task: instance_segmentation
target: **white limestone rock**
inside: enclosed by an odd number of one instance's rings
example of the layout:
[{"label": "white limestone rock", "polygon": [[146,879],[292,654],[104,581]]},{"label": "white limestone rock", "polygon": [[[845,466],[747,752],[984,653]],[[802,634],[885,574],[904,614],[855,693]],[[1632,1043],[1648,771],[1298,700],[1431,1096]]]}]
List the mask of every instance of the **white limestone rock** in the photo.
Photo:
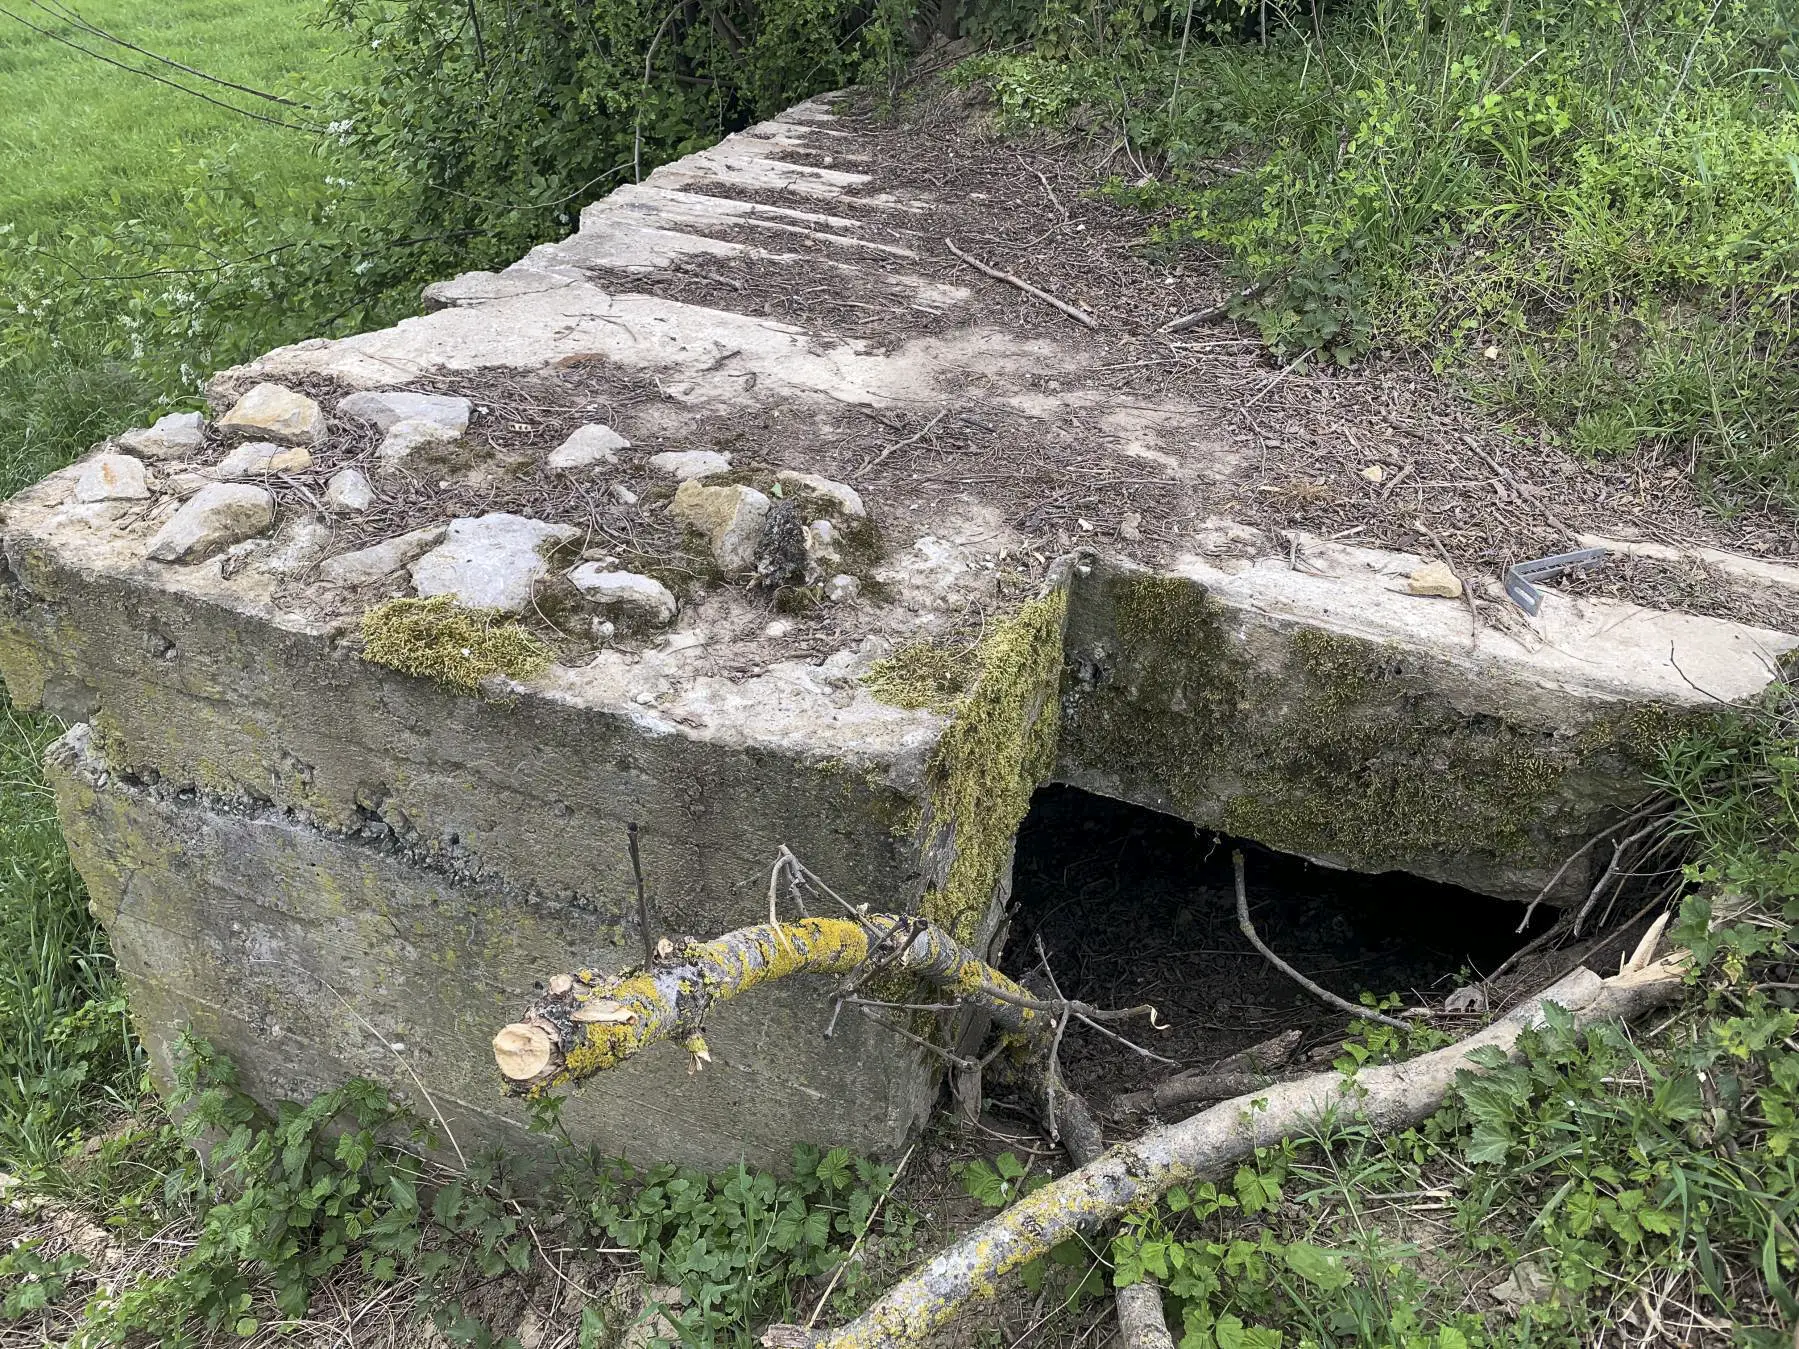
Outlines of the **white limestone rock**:
[{"label": "white limestone rock", "polygon": [[411,567],[413,585],[421,598],[447,595],[465,607],[521,613],[531,604],[537,582],[549,572],[545,554],[554,546],[574,540],[581,532],[571,527],[550,524],[509,513],[494,513],[474,518],[459,518],[449,524],[444,542],[419,558]]},{"label": "white limestone rock", "polygon": [[618,611],[621,616],[634,618],[650,626],[664,626],[675,618],[678,607],[676,598],[663,584],[651,577],[626,571],[606,570],[599,562],[586,562],[567,572],[567,578],[585,598],[608,609]]},{"label": "white limestone rock", "polygon": [[156,485],[159,492],[179,498],[185,499],[215,480],[207,474],[190,470],[160,476]]},{"label": "white limestone rock", "polygon": [[848,574],[839,574],[832,577],[828,583],[826,593],[827,598],[830,602],[839,604],[852,603],[860,597],[860,582],[855,576]]},{"label": "white limestone rock", "polygon": [[453,443],[459,438],[459,433],[438,422],[421,419],[409,419],[394,423],[389,427],[377,452],[381,467],[385,470],[402,467],[421,450]]},{"label": "white limestone rock", "polygon": [[85,504],[110,501],[145,500],[151,495],[142,461],[127,455],[103,451],[94,456],[85,464],[74,489],[73,501]]},{"label": "white limestone rock", "polygon": [[858,492],[849,485],[809,473],[782,469],[777,475],[777,480],[786,486],[807,490],[830,501],[845,515],[857,519],[866,518],[866,508]]},{"label": "white limestone rock", "polygon": [[219,429],[234,440],[263,440],[285,445],[315,446],[323,440],[326,427],[324,412],[314,400],[278,384],[264,382],[250,388],[218,422]]},{"label": "white limestone rock", "polygon": [[176,563],[197,563],[232,545],[263,533],[274,523],[274,499],[266,489],[246,483],[209,483],[184,503],[150,541],[146,555],[152,561]]},{"label": "white limestone rock", "polygon": [[729,574],[753,570],[771,502],[763,493],[746,486],[708,487],[698,480],[683,481],[670,506],[671,516],[706,536],[717,564]]},{"label": "white limestone rock", "polygon": [[198,412],[170,413],[156,421],[151,427],[128,430],[115,438],[119,448],[141,458],[153,460],[173,460],[191,456],[199,450],[203,442],[204,415]]},{"label": "white limestone rock", "polygon": [[264,441],[239,444],[213,470],[213,476],[222,481],[264,477],[271,474],[299,472],[309,468],[313,462],[311,452],[303,446],[286,446]]},{"label": "white limestone rock", "polygon": [[318,577],[326,584],[341,586],[358,586],[374,583],[398,571],[441,543],[446,535],[446,527],[439,525],[412,531],[369,547],[327,559],[319,568]]},{"label": "white limestone rock", "polygon": [[652,455],[648,461],[651,468],[683,482],[729,472],[732,466],[728,456],[712,451],[669,451]]},{"label": "white limestone rock", "polygon": [[630,441],[606,425],[590,424],[579,428],[546,457],[546,465],[550,470],[567,471],[590,467],[599,464],[616,464],[618,460],[616,451],[630,446]]},{"label": "white limestone rock", "polygon": [[338,412],[371,421],[384,431],[402,422],[415,421],[430,422],[450,432],[448,439],[460,438],[467,430],[472,410],[470,400],[460,397],[393,391],[365,391],[346,396],[335,405]]},{"label": "white limestone rock", "polygon": [[357,468],[345,468],[334,474],[327,483],[323,498],[326,509],[335,512],[360,512],[369,508],[374,503],[374,493],[366,476]]}]

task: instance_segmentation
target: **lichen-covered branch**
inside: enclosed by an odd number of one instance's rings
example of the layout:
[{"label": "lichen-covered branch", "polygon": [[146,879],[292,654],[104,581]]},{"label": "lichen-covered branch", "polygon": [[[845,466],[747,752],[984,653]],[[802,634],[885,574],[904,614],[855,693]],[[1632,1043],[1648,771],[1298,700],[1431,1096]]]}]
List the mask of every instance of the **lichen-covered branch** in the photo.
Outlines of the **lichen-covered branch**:
[{"label": "lichen-covered branch", "polygon": [[1459,1071],[1473,1068],[1475,1051],[1494,1048],[1511,1053],[1524,1029],[1542,1023],[1545,1002],[1567,1010],[1577,1028],[1631,1017],[1671,999],[1681,985],[1687,957],[1681,953],[1606,980],[1582,968],[1467,1040],[1410,1061],[1362,1070],[1351,1079],[1335,1073],[1318,1074],[1215,1106],[1180,1123],[1163,1126],[1044,1187],[948,1246],[852,1324],[807,1338],[811,1349],[883,1349],[919,1343],[967,1307],[995,1296],[1003,1279],[1068,1238],[1098,1233],[1135,1205],[1153,1201],[1175,1184],[1228,1175],[1246,1156],[1329,1118],[1359,1117],[1380,1131],[1396,1131],[1417,1123],[1443,1105]]},{"label": "lichen-covered branch", "polygon": [[931,922],[919,917],[877,914],[848,919],[814,918],[746,927],[710,940],[672,944],[646,968],[605,976],[590,969],[554,976],[520,1020],[502,1029],[493,1039],[496,1063],[513,1091],[535,1093],[610,1070],[655,1042],[673,1040],[688,1050],[696,1068],[709,1059],[703,1031],[712,1007],[768,982],[800,973],[848,977],[872,969],[904,972],[987,1014],[999,1028],[1033,1037],[1053,1027],[1055,1019],[1025,989],[985,963]]}]

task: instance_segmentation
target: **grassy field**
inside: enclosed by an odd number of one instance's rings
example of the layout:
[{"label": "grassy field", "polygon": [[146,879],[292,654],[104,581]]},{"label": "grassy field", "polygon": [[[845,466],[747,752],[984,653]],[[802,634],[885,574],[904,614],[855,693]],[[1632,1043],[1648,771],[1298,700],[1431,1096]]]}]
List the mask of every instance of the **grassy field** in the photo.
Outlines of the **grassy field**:
[{"label": "grassy field", "polygon": [[[56,251],[84,231],[132,215],[148,230],[179,228],[188,195],[227,161],[254,165],[273,182],[299,192],[321,187],[310,137],[248,118],[74,49],[57,37],[259,112],[285,118],[306,113],[212,84],[94,33],[93,28],[223,79],[304,99],[306,83],[328,76],[342,41],[317,25],[316,7],[297,0],[96,0],[72,9],[23,1],[0,12],[0,230],[10,224],[14,246]],[[0,1170],[39,1176],[55,1169],[63,1147],[134,1093],[135,1061],[102,936],[87,915],[79,879],[69,864],[39,767],[40,753],[61,728],[13,708],[0,689]],[[161,391],[113,353],[82,349],[78,334],[29,333],[34,315],[12,312],[0,319],[10,330],[0,360],[0,498],[84,449]],[[29,276],[30,252],[13,252],[0,281]]]},{"label": "grassy field", "polygon": [[306,88],[329,73],[343,46],[341,35],[325,31],[311,0],[75,0],[71,7],[20,0],[0,15],[0,216],[22,232],[53,229],[81,216],[131,214],[157,220],[176,208],[200,161],[220,158],[255,159],[299,181],[318,178],[306,136],[240,115],[148,77],[104,63],[68,42],[276,121],[306,122],[307,110],[274,103],[200,78],[94,34],[92,28],[221,79],[304,102]]}]

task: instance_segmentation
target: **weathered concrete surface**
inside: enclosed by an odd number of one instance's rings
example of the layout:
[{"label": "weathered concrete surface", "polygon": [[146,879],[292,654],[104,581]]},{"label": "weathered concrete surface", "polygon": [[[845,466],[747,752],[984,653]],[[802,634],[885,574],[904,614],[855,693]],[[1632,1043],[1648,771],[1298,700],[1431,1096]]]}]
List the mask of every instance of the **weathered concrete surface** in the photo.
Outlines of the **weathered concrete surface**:
[{"label": "weathered concrete surface", "polygon": [[[472,1134],[526,1145],[492,1075],[486,1040],[540,976],[577,960],[617,966],[638,952],[625,826],[640,823],[656,932],[707,934],[766,914],[766,869],[783,843],[853,902],[928,912],[979,942],[996,928],[1014,830],[1035,785],[1057,777],[1343,866],[1404,869],[1527,900],[1566,854],[1639,795],[1645,753],[1682,718],[1755,695],[1796,640],[1783,631],[1552,593],[1534,622],[1490,602],[1476,632],[1462,600],[1410,593],[1426,557],[1264,532],[1190,509],[1191,483],[1228,483],[1240,467],[1200,401],[1175,392],[1120,392],[1102,373],[1134,357],[1071,331],[1016,323],[1017,292],[942,275],[920,218],[944,207],[871,178],[877,151],[809,104],[588,206],[578,233],[507,268],[431,287],[435,311],[378,333],[286,347],[213,382],[218,413],[248,392],[311,462],[265,480],[274,515],[163,562],[146,554],[189,497],[255,488],[211,481],[247,428],[117,437],[112,453],[155,444],[147,500],[81,502],[79,463],[19,495],[0,518],[0,669],[13,696],[92,727],[58,753],[57,786],[66,824],[159,1051],[190,1020],[235,1052],[259,1091],[298,1092],[356,1071],[412,1083],[343,1003],[407,1046],[421,1078]],[[858,1023],[826,1043],[818,989],[768,988],[708,1032],[724,1068],[688,1081],[681,1055],[645,1055],[613,1094],[594,1090],[566,1116],[585,1136],[640,1157],[777,1160],[797,1136],[879,1151],[897,1146],[929,1100],[933,1065]],[[530,548],[502,597],[547,659],[470,693],[366,659],[360,625],[376,603],[418,595],[419,542],[479,536],[473,520],[517,517]],[[747,282],[694,304],[656,292],[692,260],[788,276],[928,318],[927,330],[874,338],[768,318]],[[1129,472],[1143,493],[1103,547],[1068,482]],[[380,434],[450,410],[455,454],[419,454],[381,475]],[[957,445],[931,443],[953,413],[967,426],[1008,429],[1009,455],[962,473]],[[657,585],[654,622],[625,623],[607,576]],[[582,426],[615,432],[574,474],[555,459]],[[678,507],[728,499],[757,518]],[[477,571],[507,560],[482,544],[464,561]]]},{"label": "weathered concrete surface", "polygon": [[[386,1081],[424,1118],[438,1117],[467,1155],[495,1145],[518,1153],[528,1110],[498,1093],[488,1041],[536,979],[576,956],[602,969],[618,967],[629,950],[614,943],[629,917],[622,893],[556,899],[458,875],[440,859],[397,844],[393,833],[326,834],[278,810],[124,782],[93,755],[80,729],[59,742],[48,757],[66,835],[131,986],[133,1013],[166,1076],[182,1031],[190,1029],[233,1055],[247,1090],[265,1099],[304,1099],[354,1073]],[[927,1101],[892,1058],[905,1052],[860,1020],[843,1025],[829,1054],[814,1053],[825,988],[813,985],[725,1005],[706,1027],[714,1061],[703,1080],[688,1080],[682,1055],[644,1055],[567,1104],[562,1119],[573,1134],[616,1155],[682,1159],[705,1167],[786,1165],[789,1139],[822,1137],[867,1150],[889,1147],[915,1124]],[[757,919],[761,895],[742,891],[707,914],[742,924]],[[848,1101],[867,1118],[845,1118]]]}]

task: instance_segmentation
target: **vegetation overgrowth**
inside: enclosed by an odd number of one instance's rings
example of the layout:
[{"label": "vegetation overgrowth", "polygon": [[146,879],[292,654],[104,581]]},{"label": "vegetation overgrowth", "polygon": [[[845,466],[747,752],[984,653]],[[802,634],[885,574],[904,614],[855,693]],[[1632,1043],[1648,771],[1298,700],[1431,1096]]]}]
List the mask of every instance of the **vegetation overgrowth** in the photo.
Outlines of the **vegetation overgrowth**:
[{"label": "vegetation overgrowth", "polygon": [[1029,49],[976,58],[960,75],[985,81],[1013,126],[1088,123],[1128,145],[1141,170],[1113,185],[1122,197],[1182,210],[1160,241],[1172,253],[1194,248],[1229,265],[1244,289],[1232,313],[1256,324],[1277,357],[1352,361],[1372,351],[1423,356],[1485,400],[1583,452],[1600,456],[1649,447],[1705,485],[1720,511],[1767,503],[1799,508],[1799,379],[1793,344],[1794,241],[1799,220],[1799,10],[1759,0],[1466,0],[1367,0],[1345,5],[1262,7],[1267,31],[1243,43],[1234,7],[1173,1],[1103,10],[1052,3]]},{"label": "vegetation overgrowth", "polygon": [[[964,64],[1014,126],[1075,124],[1123,139],[1138,165],[1109,190],[1181,213],[1152,247],[1223,260],[1276,360],[1424,359],[1519,424],[1594,455],[1650,452],[1706,484],[1718,509],[1799,504],[1799,396],[1789,332],[1799,148],[1793,11],[1746,0],[1586,0],[1525,6],[1500,0],[1348,0],[1316,10],[1178,1],[1109,7],[995,1],[961,16],[965,32],[997,50]],[[10,110],[59,109],[0,141],[0,492],[12,491],[116,427],[193,398],[203,373],[284,340],[366,326],[409,311],[422,279],[509,258],[570,223],[585,198],[804,94],[891,71],[927,27],[908,6],[808,0],[671,9],[644,3],[333,0],[314,29],[275,5],[192,4],[151,40],[131,5],[81,7],[92,24],[289,101],[229,95],[300,129],[253,121],[117,71],[97,79],[84,56],[0,29],[0,86]],[[1738,1343],[1788,1343],[1799,1316],[1799,956],[1799,715],[1784,688],[1756,709],[1664,746],[1660,776],[1678,800],[1693,859],[1679,933],[1703,967],[1678,1015],[1633,1034],[1541,1032],[1523,1062],[1468,1082],[1453,1106],[1397,1139],[1333,1129],[1262,1157],[1227,1186],[1189,1188],[1132,1221],[1105,1258],[1067,1250],[1069,1299],[1092,1295],[1094,1278],[1157,1274],[1187,1346],[1577,1344],[1630,1316],[1638,1339],[1706,1324]],[[423,1305],[455,1343],[490,1343],[495,1332],[453,1301],[454,1272],[514,1270],[539,1258],[503,1173],[478,1165],[447,1190],[397,1140],[421,1125],[365,1084],[259,1119],[216,1061],[198,1060],[189,1128],[209,1123],[231,1141],[206,1172],[143,1092],[143,1059],[36,765],[57,726],[0,702],[0,1168],[34,1191],[92,1205],[128,1234],[183,1217],[198,1235],[176,1266],[132,1288],[96,1293],[73,1258],[25,1246],[0,1257],[0,1318],[75,1298],[92,1343],[150,1333],[165,1341],[290,1315],[320,1278],[351,1263],[371,1280],[419,1276]],[[829,1153],[803,1157],[790,1184],[749,1173],[624,1175],[588,1161],[567,1242],[637,1250],[646,1273],[685,1290],[669,1322],[688,1344],[739,1344],[846,1250],[888,1177]],[[1346,1047],[1344,1065],[1412,1051],[1375,1027]],[[1017,1193],[1017,1164],[965,1176],[982,1203]],[[914,1219],[900,1202],[875,1229],[906,1251]],[[866,1260],[840,1282],[840,1314],[866,1294]],[[79,37],[69,10],[32,8],[40,25]],[[596,1306],[582,1343],[616,1339]]]}]

